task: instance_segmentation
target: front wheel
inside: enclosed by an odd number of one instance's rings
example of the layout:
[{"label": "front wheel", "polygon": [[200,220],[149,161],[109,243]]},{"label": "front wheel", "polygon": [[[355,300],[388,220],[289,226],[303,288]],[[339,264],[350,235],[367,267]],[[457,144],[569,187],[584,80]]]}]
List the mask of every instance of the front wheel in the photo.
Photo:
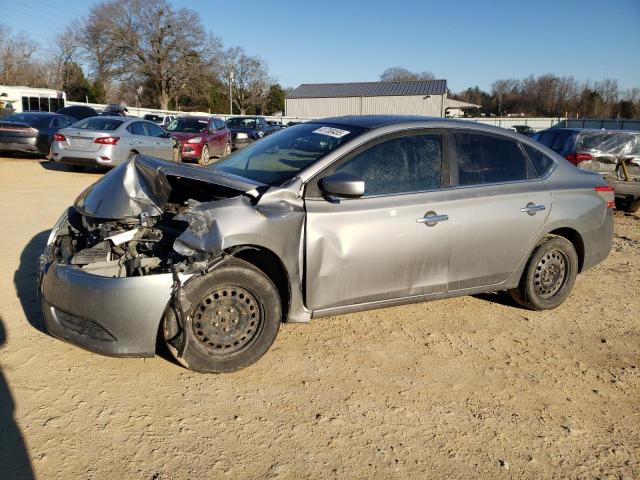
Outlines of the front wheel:
[{"label": "front wheel", "polygon": [[528,262],[518,287],[509,291],[512,298],[520,305],[533,310],[545,310],[555,308],[564,302],[572,290],[576,278],[578,267],[578,258],[573,244],[563,237],[548,234],[535,249]]},{"label": "front wheel", "polygon": [[276,338],[282,318],[281,302],[278,292],[272,281],[261,271],[244,261],[233,259],[211,271],[186,283],[183,289],[183,315],[180,323],[173,308],[168,309],[164,317],[163,335],[169,349],[178,362],[192,370],[208,373],[232,372],[251,365],[265,354]]},{"label": "front wheel", "polygon": [[202,150],[200,158],[198,159],[198,163],[201,165],[206,165],[208,164],[210,159],[209,150],[207,145],[202,146]]},{"label": "front wheel", "polygon": [[231,149],[232,151],[231,145],[230,143],[226,143],[225,148],[222,154],[221,158],[223,158],[231,154]]}]

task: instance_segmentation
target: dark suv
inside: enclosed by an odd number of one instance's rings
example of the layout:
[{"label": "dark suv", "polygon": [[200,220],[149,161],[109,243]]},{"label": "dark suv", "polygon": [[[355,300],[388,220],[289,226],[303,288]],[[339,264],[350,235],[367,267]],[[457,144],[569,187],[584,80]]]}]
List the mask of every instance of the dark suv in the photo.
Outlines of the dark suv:
[{"label": "dark suv", "polygon": [[532,138],[550,148],[581,169],[593,171],[602,174],[615,189],[616,207],[621,210],[628,212],[634,212],[640,209],[640,132],[632,131],[572,128],[553,128],[535,133]]}]

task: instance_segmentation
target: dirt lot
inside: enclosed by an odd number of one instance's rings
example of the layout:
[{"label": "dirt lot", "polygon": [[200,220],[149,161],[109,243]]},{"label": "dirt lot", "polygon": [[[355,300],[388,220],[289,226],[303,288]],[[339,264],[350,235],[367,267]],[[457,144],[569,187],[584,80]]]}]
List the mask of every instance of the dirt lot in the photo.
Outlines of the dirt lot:
[{"label": "dirt lot", "polygon": [[558,310],[540,313],[516,308],[501,294],[453,299],[318,320],[308,325],[285,325],[271,351],[253,367],[233,374],[213,376],[192,373],[165,359],[113,359],[92,354],[54,339],[43,332],[35,286],[36,261],[52,224],[83,188],[96,180],[101,173],[69,173],[37,159],[0,159],[0,345],[0,462],[3,478],[179,479],[348,478],[640,478],[640,217],[616,214],[615,246],[607,262],[580,276],[569,300]]}]

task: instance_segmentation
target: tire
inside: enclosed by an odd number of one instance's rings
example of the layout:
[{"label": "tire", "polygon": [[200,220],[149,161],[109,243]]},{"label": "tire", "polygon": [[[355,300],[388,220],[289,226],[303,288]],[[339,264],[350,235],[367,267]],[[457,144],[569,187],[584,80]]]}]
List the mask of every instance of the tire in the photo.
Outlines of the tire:
[{"label": "tire", "polygon": [[225,148],[221,156],[221,158],[223,158],[231,154],[232,150],[231,145],[230,143],[226,143]]},{"label": "tire", "polygon": [[51,143],[48,150],[48,154],[46,155],[45,156],[46,160],[50,161],[54,161],[53,160],[52,143]]},{"label": "tire", "polygon": [[574,285],[578,269],[578,256],[572,243],[563,237],[548,234],[534,250],[526,266],[518,287],[508,291],[515,302],[524,307],[533,310],[546,310],[555,308],[564,302],[569,295]]},{"label": "tire", "polygon": [[633,213],[637,212],[640,208],[640,198],[633,200],[629,201],[621,199],[615,198],[615,205],[616,209],[628,213]]},{"label": "tire", "polygon": [[198,162],[199,165],[207,165],[209,162],[210,157],[209,152],[208,146],[204,145],[202,148],[201,156],[199,157]]},{"label": "tire", "polygon": [[277,335],[282,319],[282,312],[279,294],[273,282],[261,271],[244,261],[232,259],[217,267],[209,273],[192,279],[184,285],[182,301],[184,328],[180,328],[175,309],[170,307],[164,315],[162,333],[169,350],[179,363],[192,370],[205,373],[220,373],[236,371],[252,364],[262,357],[272,345]]}]

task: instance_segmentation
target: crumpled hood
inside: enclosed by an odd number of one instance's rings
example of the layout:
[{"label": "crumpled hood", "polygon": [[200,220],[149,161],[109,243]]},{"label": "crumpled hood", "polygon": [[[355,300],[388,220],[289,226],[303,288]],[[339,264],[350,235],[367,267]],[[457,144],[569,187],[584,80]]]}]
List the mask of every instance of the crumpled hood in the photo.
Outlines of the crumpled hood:
[{"label": "crumpled hood", "polygon": [[81,214],[96,218],[117,220],[135,218],[141,215],[156,216],[162,214],[171,193],[171,186],[167,177],[185,178],[202,181],[235,190],[240,194],[251,191],[262,184],[219,172],[212,169],[161,160],[156,158],[137,155],[106,174],[97,182],[85,190],[76,200],[74,206]]}]

